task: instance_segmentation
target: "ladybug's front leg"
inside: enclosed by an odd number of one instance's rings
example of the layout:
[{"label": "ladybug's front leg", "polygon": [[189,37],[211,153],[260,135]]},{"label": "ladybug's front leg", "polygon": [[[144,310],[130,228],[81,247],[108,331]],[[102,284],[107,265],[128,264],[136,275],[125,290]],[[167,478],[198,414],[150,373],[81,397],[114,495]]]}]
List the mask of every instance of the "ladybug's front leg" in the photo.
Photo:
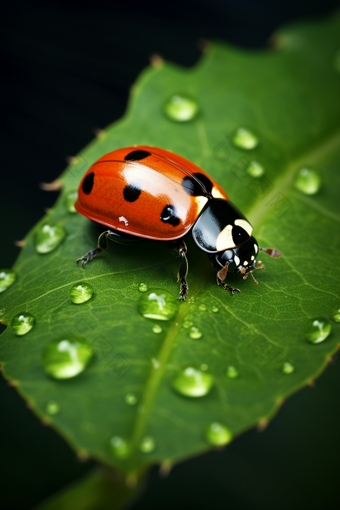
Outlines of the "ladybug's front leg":
[{"label": "ladybug's front leg", "polygon": [[182,258],[180,268],[178,274],[177,281],[181,282],[179,295],[178,300],[182,300],[185,301],[189,288],[186,279],[188,272],[188,260],[186,255],[187,253],[187,247],[185,241],[179,240],[181,241],[176,242],[175,249],[179,256]]},{"label": "ladybug's front leg", "polygon": [[226,278],[228,270],[229,263],[227,263],[219,272],[218,270],[216,281],[217,285],[221,286],[224,290],[227,290],[231,292],[231,295],[233,295],[235,291],[240,292],[238,293],[242,292],[238,289],[230,286],[223,282]]},{"label": "ladybug's front leg", "polygon": [[100,234],[98,238],[97,246],[96,248],[91,250],[82,257],[76,260],[77,265],[80,261],[82,265],[83,268],[87,262],[91,260],[97,255],[106,249],[108,245],[108,235],[110,234],[110,230],[109,230]]}]

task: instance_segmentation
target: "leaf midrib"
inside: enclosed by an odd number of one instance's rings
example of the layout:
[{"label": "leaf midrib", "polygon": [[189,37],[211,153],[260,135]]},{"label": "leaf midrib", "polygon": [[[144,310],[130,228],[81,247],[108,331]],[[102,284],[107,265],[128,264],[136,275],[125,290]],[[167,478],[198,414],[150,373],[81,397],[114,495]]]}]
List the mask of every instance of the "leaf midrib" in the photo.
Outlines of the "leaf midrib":
[{"label": "leaf midrib", "polygon": [[[177,316],[167,331],[166,336],[159,352],[157,359],[160,364],[159,369],[152,368],[150,376],[145,386],[144,392],[144,396],[140,404],[142,412],[137,414],[131,438],[131,447],[132,457],[137,454],[139,444],[145,431],[153,402],[167,366],[167,361],[171,353],[175,338],[182,324],[182,321],[186,313],[188,303],[182,302]],[[321,143],[314,149],[305,153],[287,165],[286,170],[274,181],[276,185],[273,194],[277,193],[277,188],[282,193],[286,192],[291,186],[294,175],[301,166],[310,165],[317,165],[324,159],[331,157],[334,152],[339,149],[340,143],[340,130],[337,130],[334,134]],[[261,203],[257,203],[248,213],[253,223],[258,226],[271,211],[268,207],[266,210]],[[203,278],[200,278],[200,286],[189,293],[195,298],[203,286]],[[269,201],[272,194],[267,197]],[[131,457],[132,465],[135,463]]]}]

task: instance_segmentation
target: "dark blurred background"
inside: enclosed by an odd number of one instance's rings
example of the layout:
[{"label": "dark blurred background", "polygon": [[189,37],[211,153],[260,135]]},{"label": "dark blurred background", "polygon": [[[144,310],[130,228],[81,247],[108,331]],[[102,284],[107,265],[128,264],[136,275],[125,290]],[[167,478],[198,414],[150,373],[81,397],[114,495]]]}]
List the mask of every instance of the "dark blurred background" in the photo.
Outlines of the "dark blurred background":
[{"label": "dark blurred background", "polygon": [[[329,15],[340,7],[340,2],[333,0],[287,1],[243,0],[174,0],[170,2],[135,1],[107,3],[69,0],[61,1],[12,3],[2,8],[1,25],[2,116],[1,129],[1,176],[0,199],[1,235],[0,267],[11,267],[19,251],[13,241],[20,240],[54,202],[57,195],[40,190],[38,184],[54,180],[66,166],[65,158],[76,153],[92,140],[94,128],[103,128],[124,115],[130,88],[140,73],[149,63],[149,56],[156,53],[181,66],[193,66],[202,55],[196,42],[200,39],[217,39],[249,49],[265,48],[272,33],[287,23]],[[334,360],[312,388],[306,388],[290,398],[264,432],[249,431],[222,452],[213,452],[176,466],[167,478],[160,478],[156,467],[151,470],[148,486],[142,498],[132,506],[133,510],[178,508],[293,509],[337,509],[340,453],[340,385],[339,360]],[[92,468],[93,462],[80,463],[64,441],[35,418],[15,391],[1,378],[1,472],[2,486],[0,505],[4,510],[28,510]]]}]

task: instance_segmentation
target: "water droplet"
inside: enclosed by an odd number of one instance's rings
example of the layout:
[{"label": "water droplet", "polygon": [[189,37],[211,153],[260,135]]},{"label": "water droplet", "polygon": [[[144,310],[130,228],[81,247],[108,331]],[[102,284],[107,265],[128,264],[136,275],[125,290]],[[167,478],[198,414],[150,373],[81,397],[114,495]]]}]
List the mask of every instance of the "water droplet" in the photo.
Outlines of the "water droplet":
[{"label": "water droplet", "polygon": [[178,302],[176,298],[169,292],[165,290],[161,289],[152,289],[146,293],[142,294],[139,299],[138,305],[138,309],[142,316],[147,318],[166,321],[172,319],[177,314],[178,308]]},{"label": "water droplet", "polygon": [[308,341],[314,344],[320,343],[326,339],[329,335],[331,331],[331,323],[327,319],[321,318],[315,318],[308,323],[305,328],[305,333]]},{"label": "water droplet", "polygon": [[123,459],[127,457],[128,456],[130,452],[130,448],[128,442],[124,439],[123,438],[118,436],[115,436],[110,439],[110,447],[111,451],[114,456],[115,457],[119,459]]},{"label": "water droplet", "polygon": [[189,320],[185,320],[183,324],[183,327],[187,329],[193,325],[193,322]]},{"label": "water droplet", "polygon": [[197,101],[190,97],[186,95],[179,94],[175,94],[166,101],[164,108],[164,112],[169,119],[180,122],[184,122],[189,121],[195,118],[199,110],[199,107]]},{"label": "water droplet", "polygon": [[340,49],[338,49],[335,54],[334,61],[334,67],[337,72],[340,73]]},{"label": "water droplet", "polygon": [[47,413],[51,415],[55,415],[59,413],[60,409],[60,408],[59,404],[55,401],[53,400],[49,400],[46,405],[45,409]]},{"label": "water droplet", "polygon": [[201,364],[200,367],[200,369],[204,371],[208,370],[208,365],[206,364]]},{"label": "water droplet", "polygon": [[73,285],[70,290],[70,299],[72,302],[76,304],[80,304],[90,300],[93,295],[94,291],[92,287],[89,283],[85,282],[80,282]]},{"label": "water droplet", "polygon": [[192,326],[189,333],[190,338],[194,339],[198,339],[202,337],[202,333],[198,327]]},{"label": "water droplet", "polygon": [[0,269],[0,293],[4,292],[9,287],[13,284],[16,278],[16,276],[15,272],[11,269],[3,268],[5,269]]},{"label": "water droplet", "polygon": [[200,305],[199,306],[199,310],[204,311],[206,311],[207,308],[206,305],[202,304]]},{"label": "water droplet", "polygon": [[146,284],[144,283],[140,283],[138,289],[139,291],[144,293],[145,292],[149,289],[148,288]]},{"label": "water droplet", "polygon": [[126,404],[133,406],[134,405],[137,403],[137,397],[132,393],[127,393],[124,398]]},{"label": "water droplet", "polygon": [[28,333],[33,327],[35,323],[35,319],[32,314],[26,313],[18,313],[18,314],[14,316],[11,322],[11,325],[15,332],[17,336],[22,336]]},{"label": "water droplet", "polygon": [[142,440],[139,447],[140,451],[144,453],[149,453],[153,451],[154,451],[156,444],[155,446],[155,441],[153,437],[149,436],[145,436]]},{"label": "water droplet", "polygon": [[252,161],[249,165],[246,170],[248,174],[249,175],[254,178],[258,178],[264,175],[265,172],[263,167],[260,163],[256,161]]},{"label": "water droplet", "polygon": [[222,424],[217,422],[213,422],[207,427],[205,435],[207,440],[209,444],[216,446],[220,446],[224,445],[228,443],[232,440],[233,434],[229,428]]},{"label": "water droplet", "polygon": [[71,213],[75,213],[77,212],[74,206],[75,203],[78,197],[78,191],[76,190],[71,191],[67,192],[64,198],[64,205],[67,211]]},{"label": "water droplet", "polygon": [[332,319],[336,322],[340,322],[340,308],[339,308],[335,310],[332,315]]},{"label": "water droplet", "polygon": [[217,313],[219,309],[218,308],[217,306],[213,306],[211,309],[211,310],[213,313]]},{"label": "water droplet", "polygon": [[254,149],[259,143],[259,141],[257,137],[253,132],[246,128],[240,127],[234,133],[232,137],[232,140],[235,146],[236,146],[243,149],[248,150]]},{"label": "water droplet", "polygon": [[230,365],[227,368],[226,374],[228,378],[237,378],[239,376],[239,372],[238,371],[235,367]]},{"label": "water droplet", "polygon": [[37,252],[41,254],[49,253],[59,246],[66,234],[64,228],[59,224],[55,222],[49,222],[39,227],[35,232],[34,237],[34,241]]},{"label": "water droplet", "polygon": [[153,332],[158,334],[162,332],[162,330],[161,326],[160,326],[156,324],[152,327],[152,330]]},{"label": "water droplet", "polygon": [[44,349],[42,357],[42,364],[44,369],[47,374],[56,379],[66,379],[71,378],[81,373],[89,363],[93,354],[92,347],[82,340],[75,340],[63,339],[51,342]]},{"label": "water droplet", "polygon": [[284,374],[289,374],[293,373],[295,369],[294,367],[291,363],[287,362],[286,362],[283,364],[282,371]]},{"label": "water droplet", "polygon": [[321,184],[321,179],[318,173],[313,169],[304,167],[299,170],[296,176],[294,184],[296,189],[305,194],[310,195],[317,193],[320,188]]},{"label": "water droplet", "polygon": [[172,386],[179,394],[190,397],[201,397],[207,395],[211,389],[214,383],[214,377],[208,372],[190,366],[178,372],[172,382]]}]

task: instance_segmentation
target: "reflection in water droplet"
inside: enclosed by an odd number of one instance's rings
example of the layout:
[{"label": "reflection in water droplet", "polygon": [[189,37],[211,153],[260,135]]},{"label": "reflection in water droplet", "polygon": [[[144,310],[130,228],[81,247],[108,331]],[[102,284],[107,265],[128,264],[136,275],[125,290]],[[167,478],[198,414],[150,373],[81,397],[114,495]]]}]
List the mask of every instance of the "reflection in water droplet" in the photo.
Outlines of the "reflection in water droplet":
[{"label": "reflection in water droplet", "polygon": [[248,174],[249,175],[254,178],[257,178],[263,176],[265,172],[263,167],[260,163],[256,161],[252,161],[249,165],[246,170]]},{"label": "reflection in water droplet", "polygon": [[11,322],[11,325],[15,332],[17,336],[22,336],[28,333],[33,327],[35,323],[35,319],[32,314],[26,313],[18,313],[18,314],[14,316]]},{"label": "reflection in water droplet", "polygon": [[294,367],[291,363],[287,362],[286,362],[283,364],[282,371],[284,374],[289,374],[293,373],[295,369]]},{"label": "reflection in water droplet", "polygon": [[110,439],[110,447],[111,451],[114,456],[115,457],[119,459],[123,459],[127,457],[129,454],[130,449],[127,441],[121,437],[117,436],[115,436]]},{"label": "reflection in water droplet", "polygon": [[307,340],[312,343],[315,344],[319,343],[325,340],[329,335],[331,331],[331,323],[327,319],[321,318],[316,318],[309,321],[305,328],[305,332]]},{"label": "reflection in water droplet", "polygon": [[141,292],[146,292],[148,289],[147,285],[144,283],[140,283],[138,289]]},{"label": "reflection in water droplet", "polygon": [[332,315],[332,319],[336,322],[340,322],[340,308],[339,308],[335,310]]},{"label": "reflection in water droplet", "polygon": [[211,389],[214,383],[214,379],[212,375],[206,371],[192,367],[188,367],[183,370],[179,371],[175,377],[172,382],[172,386],[179,394],[190,397],[201,397],[207,395]]},{"label": "reflection in water droplet", "polygon": [[183,324],[183,327],[187,329],[193,325],[193,322],[189,320],[185,320]]},{"label": "reflection in water droplet", "polygon": [[13,284],[16,278],[16,276],[15,272],[11,269],[3,268],[4,269],[0,269],[0,293],[4,292],[9,287]]},{"label": "reflection in water droplet", "polygon": [[211,309],[211,310],[213,313],[217,313],[219,309],[218,308],[217,306],[213,306]]},{"label": "reflection in water droplet", "polygon": [[59,413],[60,409],[60,408],[59,404],[55,401],[53,400],[49,400],[46,405],[45,409],[47,413],[51,415],[55,415]]},{"label": "reflection in water droplet", "polygon": [[181,122],[185,122],[194,119],[197,114],[199,110],[198,103],[192,98],[188,96],[180,94],[175,94],[169,98],[166,102],[164,106],[164,112],[169,119]]},{"label": "reflection in water droplet", "polygon": [[70,299],[73,303],[78,304],[80,304],[90,300],[93,295],[94,291],[92,286],[89,283],[85,282],[80,282],[75,284],[71,287],[70,294]]},{"label": "reflection in water droplet", "polygon": [[320,188],[321,184],[321,179],[318,173],[313,169],[304,167],[299,170],[296,176],[294,184],[296,189],[305,194],[310,195],[317,193]]},{"label": "reflection in water droplet", "polygon": [[192,326],[189,333],[190,338],[194,339],[198,339],[202,337],[202,333],[198,327]]},{"label": "reflection in water droplet", "polygon": [[133,406],[134,405],[137,403],[137,397],[132,393],[127,393],[124,398],[126,404]]},{"label": "reflection in water droplet", "polygon": [[149,453],[155,450],[155,441],[153,437],[149,436],[145,436],[142,440],[139,447],[140,451],[144,453]]},{"label": "reflection in water droplet", "polygon": [[334,67],[337,72],[340,73],[340,50],[339,48],[335,54],[334,61]]},{"label": "reflection in water droplet", "polygon": [[138,302],[138,309],[141,315],[147,318],[166,321],[172,319],[177,314],[178,308],[178,301],[172,294],[165,290],[161,289],[151,289],[148,292],[141,295]]},{"label": "reflection in water droplet", "polygon": [[64,198],[64,204],[67,211],[71,213],[75,213],[77,212],[74,206],[75,203],[78,197],[78,191],[76,190],[71,191],[67,192]]},{"label": "reflection in water droplet", "polygon": [[230,429],[226,427],[226,426],[222,424],[217,422],[213,422],[207,427],[205,436],[209,444],[216,446],[220,446],[224,445],[228,443],[232,440],[233,435]]},{"label": "reflection in water droplet", "polygon": [[235,146],[236,146],[243,149],[248,150],[254,149],[258,145],[259,141],[257,137],[253,132],[246,128],[240,127],[235,132],[232,136],[232,140]]},{"label": "reflection in water droplet", "polygon": [[42,357],[42,364],[45,371],[48,375],[56,379],[66,379],[71,378],[81,373],[89,363],[93,354],[92,348],[84,340],[75,340],[63,339],[51,342],[44,349]]},{"label": "reflection in water droplet", "polygon": [[34,235],[34,241],[35,247],[37,252],[41,254],[49,253],[59,246],[66,234],[64,228],[58,223],[52,221],[37,228]]},{"label": "reflection in water droplet", "polygon": [[228,378],[237,378],[239,375],[239,373],[237,369],[233,366],[228,366],[227,369],[226,374]]},{"label": "reflection in water droplet", "polygon": [[202,304],[200,305],[199,306],[199,310],[204,311],[206,311],[207,308],[206,305]]},{"label": "reflection in water droplet", "polygon": [[161,326],[160,326],[156,324],[152,327],[152,331],[157,334],[161,333],[162,331],[162,330]]}]

